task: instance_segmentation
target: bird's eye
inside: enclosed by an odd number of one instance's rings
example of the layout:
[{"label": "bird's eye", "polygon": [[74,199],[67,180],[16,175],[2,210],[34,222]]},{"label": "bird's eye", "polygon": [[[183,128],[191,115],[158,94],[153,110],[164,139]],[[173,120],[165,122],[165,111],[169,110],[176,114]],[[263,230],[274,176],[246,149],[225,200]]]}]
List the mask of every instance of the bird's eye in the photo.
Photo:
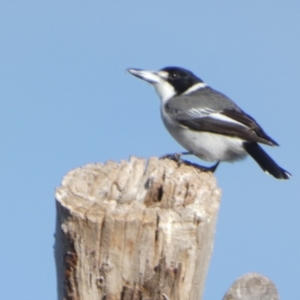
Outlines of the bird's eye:
[{"label": "bird's eye", "polygon": [[169,77],[172,79],[173,79],[177,78],[178,74],[175,72],[171,72],[173,73],[170,73]]}]

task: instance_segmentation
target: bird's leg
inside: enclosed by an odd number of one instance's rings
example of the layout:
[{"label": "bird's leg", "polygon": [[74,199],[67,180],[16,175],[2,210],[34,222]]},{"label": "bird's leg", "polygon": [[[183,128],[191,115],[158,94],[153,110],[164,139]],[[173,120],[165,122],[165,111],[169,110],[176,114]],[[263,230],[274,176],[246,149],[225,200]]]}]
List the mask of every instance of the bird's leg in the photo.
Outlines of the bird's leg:
[{"label": "bird's leg", "polygon": [[195,163],[190,162],[185,160],[181,160],[181,163],[192,166],[202,171],[206,172],[210,172],[214,173],[216,170],[220,162],[221,161],[216,162],[213,166],[209,167],[199,165]]},{"label": "bird's leg", "polygon": [[215,162],[217,163],[212,166],[207,168],[207,170],[212,172],[213,174],[215,172],[220,162],[220,161],[217,162]]}]

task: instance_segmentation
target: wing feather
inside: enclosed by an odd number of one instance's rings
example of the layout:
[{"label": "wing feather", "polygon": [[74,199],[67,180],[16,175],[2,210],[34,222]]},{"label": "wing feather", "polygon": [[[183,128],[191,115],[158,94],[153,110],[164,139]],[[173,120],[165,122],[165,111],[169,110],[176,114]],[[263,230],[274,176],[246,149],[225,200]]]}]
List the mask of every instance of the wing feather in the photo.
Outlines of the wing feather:
[{"label": "wing feather", "polygon": [[176,115],[177,121],[183,126],[187,127],[192,130],[199,131],[205,131],[240,138],[246,141],[263,143],[269,145],[278,145],[273,139],[269,137],[252,117],[240,110],[230,109],[225,109],[221,111],[215,111],[206,108],[196,109],[194,108],[184,113],[180,112]]}]

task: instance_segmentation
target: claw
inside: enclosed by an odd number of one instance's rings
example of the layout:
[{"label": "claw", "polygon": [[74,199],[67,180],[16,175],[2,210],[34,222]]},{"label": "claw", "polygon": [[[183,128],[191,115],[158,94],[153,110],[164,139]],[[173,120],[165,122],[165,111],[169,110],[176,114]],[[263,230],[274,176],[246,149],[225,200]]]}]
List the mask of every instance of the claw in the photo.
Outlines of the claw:
[{"label": "claw", "polygon": [[160,159],[169,159],[174,161],[178,163],[182,162],[181,161],[181,157],[182,153],[175,153],[173,154],[167,154],[160,157]]},{"label": "claw", "polygon": [[159,158],[162,159],[168,159],[172,160],[176,162],[180,165],[180,164],[184,164],[195,167],[196,168],[202,171],[206,172],[210,172],[214,173],[216,170],[220,162],[219,161],[214,164],[213,166],[209,167],[202,166],[195,163],[192,163],[186,160],[182,160],[181,157],[183,155],[189,155],[193,153],[187,152],[178,152],[180,153],[168,154],[164,155]]},{"label": "claw", "polygon": [[162,159],[170,159],[175,161],[179,163],[181,163],[182,162],[181,157],[183,155],[189,155],[193,153],[187,152],[178,152],[180,153],[168,154],[164,155],[159,158]]}]

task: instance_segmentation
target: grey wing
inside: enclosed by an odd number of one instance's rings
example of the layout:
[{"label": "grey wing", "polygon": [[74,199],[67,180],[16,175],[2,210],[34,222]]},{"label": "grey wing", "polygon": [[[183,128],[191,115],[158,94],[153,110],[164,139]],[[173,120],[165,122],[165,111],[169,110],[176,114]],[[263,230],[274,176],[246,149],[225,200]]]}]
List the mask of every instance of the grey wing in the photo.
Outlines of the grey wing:
[{"label": "grey wing", "polygon": [[217,92],[214,96],[205,97],[197,95],[197,97],[183,96],[176,97],[168,102],[165,106],[165,110],[181,125],[195,131],[205,131],[239,138],[246,141],[263,143],[269,145],[278,145],[275,141],[266,134],[258,123],[250,116],[244,112],[231,100],[222,94]]},{"label": "grey wing", "polygon": [[187,95],[182,95],[175,97],[168,102],[169,107],[173,109],[177,109],[185,111],[191,108],[191,107],[196,108],[207,108],[215,110],[220,111],[226,108],[229,109],[241,110],[232,100],[225,95],[209,87],[206,87]]}]

